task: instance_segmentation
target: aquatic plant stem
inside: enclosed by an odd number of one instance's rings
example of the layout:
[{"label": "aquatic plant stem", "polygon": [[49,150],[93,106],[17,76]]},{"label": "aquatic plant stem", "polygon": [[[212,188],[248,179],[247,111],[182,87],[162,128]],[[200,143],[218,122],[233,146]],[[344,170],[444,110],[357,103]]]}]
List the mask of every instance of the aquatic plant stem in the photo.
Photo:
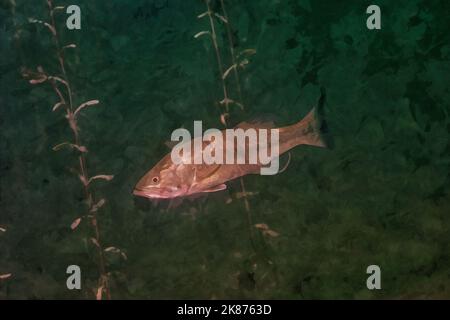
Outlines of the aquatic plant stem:
[{"label": "aquatic plant stem", "polygon": [[220,0],[221,6],[222,7],[223,17],[226,19],[225,26],[228,40],[230,49],[230,54],[232,63],[235,67],[234,66],[233,71],[235,78],[238,95],[240,102],[243,106],[245,105],[243,100],[239,76],[237,68],[236,59],[234,49],[234,45],[231,28],[231,23],[226,10],[225,5],[223,0]]},{"label": "aquatic plant stem", "polygon": [[224,72],[222,60],[220,50],[217,41],[217,36],[214,22],[210,5],[210,0],[205,0],[209,20],[211,29],[211,36],[213,45],[215,52],[221,80],[224,98],[223,101],[225,105],[225,109],[228,114],[229,111],[229,104],[228,93],[224,77],[223,76]]},{"label": "aquatic plant stem", "polygon": [[[225,6],[224,1],[220,0],[223,16],[225,19],[225,25],[229,46],[232,65],[234,65],[233,71],[235,78],[236,84],[239,100],[243,107],[244,105],[240,83],[239,75],[238,73],[235,55],[230,22]],[[242,189],[245,208],[247,212],[247,218],[249,226],[250,234],[252,242],[253,240],[253,225],[251,213],[250,206],[247,195],[245,184],[243,177],[240,178],[241,189]]]},{"label": "aquatic plant stem", "polygon": [[[59,89],[55,80],[51,81],[52,86],[66,108],[66,117],[69,125],[73,133],[75,145],[80,146],[82,145],[73,104],[73,94],[69,78],[66,71],[63,48],[60,44],[59,36],[54,17],[54,9],[52,0],[47,0],[50,16],[50,24],[52,28],[53,39],[55,43],[60,70],[65,82],[64,84],[67,91],[68,103]],[[99,280],[99,286],[103,288],[107,299],[111,299],[111,295],[109,285],[103,248],[101,242],[99,225],[97,217],[97,212],[91,212],[91,224],[93,228],[96,243],[95,243],[98,253],[98,267],[100,275]],[[78,155],[80,175],[82,181],[89,181],[89,177],[87,167],[84,151]],[[93,196],[89,188],[89,184],[83,182],[83,187],[86,201],[89,209],[93,207],[94,203]]]},{"label": "aquatic plant stem", "polygon": [[254,241],[253,231],[253,227],[252,216],[248,199],[247,198],[246,188],[245,185],[244,180],[241,176],[240,180],[241,188],[244,196],[243,196],[245,207],[247,214],[247,220],[249,228],[250,234],[250,239],[252,243],[253,247],[254,245],[253,241]]},{"label": "aquatic plant stem", "polygon": [[[204,0],[207,8],[207,12],[210,24],[212,41],[220,74],[220,77],[223,90],[224,98],[225,109],[228,115],[229,109],[229,104],[230,100],[228,97],[228,92],[226,84],[226,80],[224,76],[224,70],[220,50],[217,41],[217,35],[215,25],[213,18],[213,13],[210,4],[210,0]],[[240,182],[243,195],[244,203],[247,214],[247,220],[249,224],[250,236],[252,245],[254,246],[253,230],[251,213],[250,209],[250,205],[248,200],[244,180],[241,176]],[[229,45],[231,49],[232,58],[233,64],[235,63],[233,43],[232,44],[231,30],[228,30],[229,37]],[[226,13],[223,1],[221,1],[222,9],[226,16]],[[225,24],[229,23],[228,17],[224,17],[226,21]],[[236,67],[234,69],[236,77],[238,79]],[[238,81],[236,85],[239,85],[239,93],[240,91],[240,85]],[[222,122],[226,127],[227,125],[226,121]]]},{"label": "aquatic plant stem", "polygon": [[[227,36],[229,44],[231,59],[232,65],[234,65],[233,71],[235,78],[239,99],[243,109],[244,105],[240,83],[239,75],[238,73],[235,55],[231,29],[231,23],[226,10],[225,5],[223,0],[220,0],[221,5],[224,19],[225,17],[225,27],[227,32]],[[242,177],[240,179],[241,186],[243,193],[244,197],[245,207],[248,213],[248,220],[251,234],[253,234],[253,229],[252,220],[250,212],[250,205],[248,200],[244,181]]]}]

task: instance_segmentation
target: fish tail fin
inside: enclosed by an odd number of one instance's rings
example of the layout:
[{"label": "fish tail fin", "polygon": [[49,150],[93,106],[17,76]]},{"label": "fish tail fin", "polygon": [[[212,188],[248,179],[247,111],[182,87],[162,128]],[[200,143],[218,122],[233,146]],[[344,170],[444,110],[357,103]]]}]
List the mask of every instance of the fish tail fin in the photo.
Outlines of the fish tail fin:
[{"label": "fish tail fin", "polygon": [[295,134],[298,144],[310,145],[319,147],[332,148],[333,142],[329,133],[328,126],[325,120],[324,111],[325,99],[326,97],[324,88],[321,88],[321,95],[319,99],[318,104],[299,122],[295,126],[296,129]]}]

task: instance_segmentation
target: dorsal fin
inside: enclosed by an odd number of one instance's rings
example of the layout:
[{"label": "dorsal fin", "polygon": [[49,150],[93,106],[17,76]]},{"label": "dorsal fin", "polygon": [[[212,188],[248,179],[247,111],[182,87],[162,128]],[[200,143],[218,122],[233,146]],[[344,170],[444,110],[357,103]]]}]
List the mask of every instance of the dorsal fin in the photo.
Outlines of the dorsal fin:
[{"label": "dorsal fin", "polygon": [[219,170],[221,166],[221,164],[199,164],[194,166],[195,173],[195,177],[196,181],[205,179],[211,176]]},{"label": "dorsal fin", "polygon": [[249,128],[262,129],[270,129],[275,128],[275,124],[273,120],[260,118],[257,118],[252,120],[246,121],[244,121],[236,125],[235,128],[240,128],[244,129],[244,130]]}]

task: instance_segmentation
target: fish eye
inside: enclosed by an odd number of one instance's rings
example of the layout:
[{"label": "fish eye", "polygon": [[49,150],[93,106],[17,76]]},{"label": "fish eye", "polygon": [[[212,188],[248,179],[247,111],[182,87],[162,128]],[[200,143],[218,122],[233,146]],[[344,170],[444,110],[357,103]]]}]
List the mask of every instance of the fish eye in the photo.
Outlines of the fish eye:
[{"label": "fish eye", "polygon": [[159,181],[159,177],[156,176],[152,178],[152,182],[154,183],[158,183]]}]

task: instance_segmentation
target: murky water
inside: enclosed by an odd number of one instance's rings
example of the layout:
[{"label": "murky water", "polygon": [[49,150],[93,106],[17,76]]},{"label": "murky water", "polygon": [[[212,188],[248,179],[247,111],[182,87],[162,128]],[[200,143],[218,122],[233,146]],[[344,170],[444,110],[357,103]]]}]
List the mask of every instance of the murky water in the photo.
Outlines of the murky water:
[{"label": "murky water", "polygon": [[[203,1],[172,0],[54,1],[54,6],[78,4],[81,10],[81,30],[67,30],[65,10],[54,12],[60,45],[77,44],[63,51],[68,79],[62,75],[50,29],[43,24],[29,22],[29,17],[50,22],[46,1],[2,0],[0,8],[0,126],[0,186],[0,257],[0,274],[10,276],[0,280],[0,299],[62,298],[93,299],[100,293],[104,299],[107,291],[98,288],[107,283],[112,298],[281,298],[296,299],[329,298],[449,298],[450,224],[450,152],[449,87],[450,57],[448,1],[377,1],[381,9],[381,30],[367,30],[366,1],[225,1],[239,77],[240,93],[232,72],[226,80],[229,96],[244,106],[230,105],[227,121],[231,125],[263,115],[272,117],[280,127],[296,122],[318,103],[321,87],[327,91],[326,116],[335,147],[327,150],[305,146],[294,148],[288,170],[276,176],[251,175],[244,178],[250,209],[246,208],[239,180],[228,184],[227,190],[172,206],[167,201],[155,205],[131,194],[138,179],[170,150],[165,145],[174,129],[182,127],[192,129],[194,120],[202,120],[205,127],[223,128],[221,121],[223,92],[215,52],[208,34],[193,38],[200,31],[212,31],[208,17],[196,18],[207,10]],[[51,112],[58,99],[49,80],[32,86],[22,75],[25,69],[36,73],[39,65],[48,74],[70,80],[75,107],[88,100],[99,100],[100,104],[84,109],[78,118],[81,142],[87,147],[86,161],[90,176],[101,174],[115,175],[112,181],[95,180],[90,187],[96,201],[107,200],[96,213],[100,235],[95,235],[79,175],[78,150],[69,148],[53,151],[53,146],[73,139],[62,108]],[[229,39],[223,18],[213,17],[224,70],[231,66]],[[367,290],[367,266],[376,264],[381,268],[382,290]],[[67,290],[67,266],[78,265],[81,270],[81,290]],[[219,1],[211,1],[211,10],[224,16]],[[99,266],[97,239],[103,251],[104,271]],[[81,217],[80,224],[72,231],[71,224]],[[65,95],[64,83],[56,83]],[[99,281],[99,271],[108,279]]]}]

